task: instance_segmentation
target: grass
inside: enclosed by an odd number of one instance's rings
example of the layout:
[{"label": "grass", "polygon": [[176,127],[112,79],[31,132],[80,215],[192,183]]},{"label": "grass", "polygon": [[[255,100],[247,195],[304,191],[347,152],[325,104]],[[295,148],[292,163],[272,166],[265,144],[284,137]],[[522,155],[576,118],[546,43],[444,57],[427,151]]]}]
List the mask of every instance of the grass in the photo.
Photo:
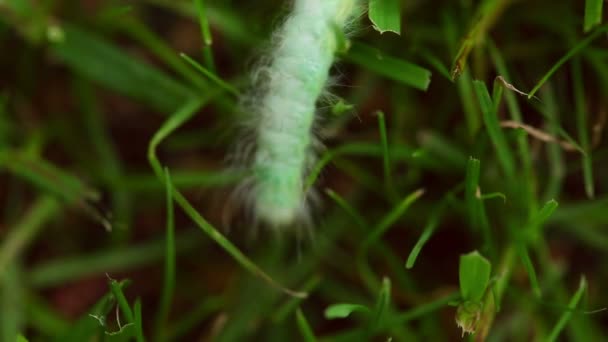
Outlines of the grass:
[{"label": "grass", "polygon": [[230,195],[248,173],[226,167],[237,139],[247,140],[237,130],[244,118],[239,101],[249,91],[248,74],[287,9],[273,0],[238,4],[225,0],[148,0],[126,5],[113,1],[69,5],[63,0],[40,5],[30,0],[11,0],[0,3],[0,272],[0,341],[65,341],[298,340],[309,341],[461,341],[461,333],[455,321],[472,331],[471,341],[544,340],[600,341],[606,335],[608,295],[600,289],[608,280],[604,259],[608,252],[607,140],[605,130],[608,50],[600,0],[570,2],[497,0],[420,2],[370,0],[371,9],[350,34],[338,36],[340,49],[332,94],[318,102],[325,117],[317,127],[324,144],[303,183],[320,198],[309,229],[270,230],[253,224],[243,214],[224,219],[241,210]]}]

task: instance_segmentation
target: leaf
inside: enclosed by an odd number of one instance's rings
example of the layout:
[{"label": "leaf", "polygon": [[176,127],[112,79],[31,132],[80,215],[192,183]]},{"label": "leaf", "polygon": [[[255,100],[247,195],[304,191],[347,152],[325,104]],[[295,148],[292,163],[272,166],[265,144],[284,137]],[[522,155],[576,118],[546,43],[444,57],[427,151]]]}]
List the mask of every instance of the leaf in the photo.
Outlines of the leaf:
[{"label": "leaf", "polygon": [[324,312],[325,319],[336,319],[349,317],[351,313],[355,312],[370,313],[371,311],[369,308],[363,305],[358,304],[342,303],[330,305]]},{"label": "leaf", "polygon": [[459,276],[460,286],[460,290],[463,301],[468,301],[479,302],[482,298],[485,292],[489,282],[491,269],[491,265],[489,261],[476,251],[460,256]]},{"label": "leaf", "polygon": [[299,307],[296,311],[296,321],[299,329],[305,342],[315,342],[316,340],[314,333],[302,311]]},{"label": "leaf", "polygon": [[388,32],[392,32],[397,34],[401,34],[400,1],[398,0],[369,0],[369,18],[372,23],[374,28],[381,33]]},{"label": "leaf", "polygon": [[75,72],[90,80],[97,82],[108,88],[143,102],[158,110],[165,112],[173,111],[194,94],[189,88],[152,66],[126,54],[108,41],[96,35],[68,23],[62,25],[65,32],[65,39],[61,42],[52,45],[52,52],[64,63]]},{"label": "leaf", "polygon": [[350,49],[346,58],[354,63],[364,67],[383,76],[420,90],[426,91],[430,83],[431,72],[428,70],[412,63],[392,57],[383,55],[382,53],[370,46],[361,43],[355,42]]},{"label": "leaf", "polygon": [[382,285],[375,308],[374,318],[371,324],[371,331],[373,331],[380,326],[388,310],[390,304],[391,288],[391,282],[389,278],[383,277]]},{"label": "leaf", "polygon": [[552,330],[549,336],[545,341],[551,342],[556,341],[560,333],[571,318],[573,314],[573,310],[577,307],[580,300],[587,287],[587,283],[585,278],[581,276],[578,289],[571,299],[568,305],[568,310],[564,311],[564,312]]},{"label": "leaf", "polygon": [[586,33],[602,22],[602,9],[604,0],[586,0],[585,3],[584,26],[584,30]]}]

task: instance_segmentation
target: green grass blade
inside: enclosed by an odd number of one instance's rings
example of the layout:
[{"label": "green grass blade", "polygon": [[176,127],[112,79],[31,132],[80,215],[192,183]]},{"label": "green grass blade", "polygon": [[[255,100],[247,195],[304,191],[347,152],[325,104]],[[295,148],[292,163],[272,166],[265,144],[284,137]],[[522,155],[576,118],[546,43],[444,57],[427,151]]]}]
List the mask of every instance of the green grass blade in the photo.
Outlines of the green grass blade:
[{"label": "green grass blade", "polygon": [[[231,242],[214,227],[204,219],[183,195],[178,190],[173,187],[173,197],[178,204],[191,219],[195,222],[197,226],[230,255],[245,269],[264,280],[270,285],[280,290],[289,295],[297,297],[307,297],[306,293],[299,292],[291,290],[281,285],[267,274],[246,256]],[[184,123],[190,119],[203,105],[210,97],[205,99],[193,99],[183,105],[180,109],[170,116],[154,135],[151,140],[148,147],[148,159],[150,164],[160,181],[164,180],[163,172],[163,168],[157,157],[156,152],[157,148],[163,140]]]},{"label": "green grass blade", "polygon": [[175,321],[172,325],[168,327],[166,336],[168,341],[179,341],[186,334],[198,326],[209,317],[213,313],[221,310],[225,305],[225,300],[220,297],[209,297],[201,300],[193,310],[181,315],[179,320]]},{"label": "green grass blade", "polygon": [[386,317],[389,310],[390,305],[391,291],[391,283],[390,278],[384,277],[382,281],[382,286],[379,293],[375,308],[374,307],[373,317],[370,323],[370,327],[369,330],[372,334],[375,330],[380,328]]},{"label": "green grass blade", "polygon": [[40,231],[45,224],[59,213],[61,206],[59,202],[53,198],[48,196],[43,196],[36,201],[23,219],[16,224],[2,240],[0,244],[0,283],[6,273],[8,274],[7,270],[16,259],[31,242]]},{"label": "green grass blade", "polygon": [[514,160],[509,147],[507,141],[501,128],[495,111],[493,103],[486,86],[482,81],[475,80],[473,83],[483,115],[484,122],[489,136],[495,149],[499,161],[507,178],[510,180],[514,180],[515,171]]},{"label": "green grass blade", "polygon": [[164,338],[165,328],[170,311],[175,286],[176,262],[175,239],[174,207],[172,194],[173,190],[171,184],[171,178],[168,168],[165,169],[166,203],[167,208],[166,231],[165,235],[166,247],[164,278],[159,311],[158,309],[156,320],[156,337],[161,341],[165,340]]},{"label": "green grass blade", "polygon": [[[30,286],[36,288],[47,288],[83,278],[88,276],[101,275],[105,273],[125,271],[152,264],[160,260],[165,256],[166,243],[164,239],[156,239],[136,245],[111,249],[105,249],[89,254],[81,254],[49,261],[31,267],[27,275],[27,281]],[[175,241],[176,253],[182,254],[201,247],[201,241],[196,238],[200,236],[200,231],[191,230],[177,236]]]},{"label": "green grass blade", "polygon": [[392,176],[392,172],[387,133],[385,118],[383,112],[379,111],[376,113],[378,120],[380,138],[383,154],[383,166],[384,178],[385,190],[390,194],[394,194],[395,192],[393,185]]},{"label": "green grass blade", "polygon": [[[276,323],[280,323],[299,306],[303,302],[303,298],[292,297],[287,300],[287,302],[280,307],[273,313],[272,317],[272,321]],[[321,277],[317,275],[313,275],[302,287],[302,291],[309,293],[313,290],[319,285],[321,281]]]},{"label": "green grass blade", "polygon": [[469,221],[474,231],[481,232],[483,236],[484,244],[484,249],[493,254],[496,252],[488,221],[484,203],[480,195],[479,185],[480,171],[480,161],[470,157],[467,167],[465,182],[465,199],[469,217]]},{"label": "green grass blade", "polygon": [[213,41],[209,23],[207,17],[207,10],[205,0],[194,0],[196,5],[197,12],[202,36],[202,47],[203,57],[207,68],[213,72],[215,72],[215,66],[212,47]]},{"label": "green grass blade", "polygon": [[480,5],[474,18],[474,22],[467,34],[462,40],[462,42],[452,64],[451,78],[455,80],[464,72],[469,54],[474,47],[481,42],[483,38],[502,14],[506,8],[513,0],[484,0]]},{"label": "green grass blade", "polygon": [[[303,188],[308,189],[313,185],[325,166],[338,157],[345,155],[360,156],[371,156],[383,158],[384,154],[382,146],[374,143],[364,143],[358,142],[345,144],[333,149],[327,150],[319,159],[313,167],[306,179]],[[389,152],[391,160],[396,161],[406,160],[414,162],[417,158],[414,158],[414,149],[406,145],[398,145],[392,144],[389,148]]]},{"label": "green grass blade", "polygon": [[24,179],[37,187],[44,192],[46,192],[70,204],[81,203],[86,200],[95,197],[95,192],[76,177],[45,160],[29,154],[21,152],[9,150],[0,150],[0,168],[5,168],[16,176]]},{"label": "green grass blade", "polygon": [[529,254],[528,249],[523,243],[517,249],[519,255],[525,269],[528,274],[529,280],[534,294],[537,298],[541,298],[542,292],[537,279],[537,274]]},{"label": "green grass blade", "polygon": [[401,20],[400,16],[401,8],[399,0],[369,0],[368,13],[369,18],[372,23],[374,28],[381,33],[387,32],[392,32],[397,34],[401,34]]},{"label": "green grass blade", "polygon": [[592,152],[590,148],[590,142],[587,115],[588,116],[585,104],[585,92],[580,60],[575,58],[573,62],[573,67],[572,71],[573,75],[576,123],[578,131],[578,135],[581,146],[585,153],[582,157],[582,163],[584,186],[587,197],[593,198],[595,194],[593,177],[592,156]]},{"label": "green grass blade", "polygon": [[395,223],[400,219],[410,206],[424,194],[424,189],[418,189],[405,197],[386,215],[376,225],[363,241],[362,246],[363,249],[367,249],[375,242]]},{"label": "green grass blade", "polygon": [[108,282],[111,292],[116,300],[121,311],[125,317],[128,323],[134,323],[134,316],[133,311],[124,294],[122,288],[121,282],[110,278]]},{"label": "green grass blade", "polygon": [[[115,297],[109,292],[93,305],[93,307],[74,324],[67,329],[65,333],[54,339],[57,342],[76,342],[89,341],[96,335],[103,334],[105,331],[105,325],[101,325],[101,321],[105,321],[105,318],[113,307],[115,302]],[[127,282],[123,281],[119,283],[119,287],[124,287]],[[96,338],[100,338],[97,335]]]},{"label": "green grass blade", "polygon": [[221,79],[213,73],[202,66],[197,62],[193,59],[184,53],[180,53],[180,57],[187,61],[191,66],[200,72],[209,79],[223,89],[234,96],[238,98],[240,97],[240,93],[235,87]]},{"label": "green grass blade", "polygon": [[191,90],[158,70],[136,59],[126,55],[106,40],[73,25],[65,23],[62,27],[65,31],[65,40],[52,46],[53,53],[76,73],[116,91],[148,104],[152,107],[164,112],[172,111],[194,94]]},{"label": "green grass blade", "polygon": [[137,298],[134,304],[133,310],[134,316],[135,333],[136,341],[139,342],[144,342],[145,340],[143,332],[142,308],[142,306],[140,298]]},{"label": "green grass blade", "polygon": [[307,342],[313,342],[317,341],[316,336],[315,338],[314,333],[302,311],[300,307],[296,311],[296,319],[297,325],[304,341]]},{"label": "green grass blade", "polygon": [[384,55],[373,47],[357,42],[355,42],[349,50],[346,58],[352,62],[390,79],[397,81],[420,90],[426,91],[430,83],[431,73],[429,70],[403,60]]},{"label": "green grass blade", "polygon": [[364,231],[368,228],[368,224],[362,215],[341,196],[330,189],[326,189],[325,191],[328,196],[340,207],[348,214],[362,231]]},{"label": "green grass blade", "polygon": [[28,318],[25,316],[26,308],[26,303],[24,299],[24,285],[21,276],[21,269],[16,263],[12,263],[6,267],[0,269],[0,314],[2,318],[0,321],[0,340],[5,341],[15,341],[20,331],[22,331]]},{"label": "green grass blade", "polygon": [[443,215],[444,207],[443,203],[438,205],[438,208],[433,211],[429,220],[423,229],[422,233],[408,256],[405,267],[409,269],[413,268],[417,258],[425,244],[426,244],[431,237],[438,226],[440,222]]},{"label": "green grass blade", "polygon": [[601,24],[602,20],[602,9],[604,0],[585,0],[584,27],[584,31],[587,32],[594,28],[596,26]]},{"label": "green grass blade", "polygon": [[565,63],[588,45],[594,40],[602,35],[608,31],[608,25],[604,25],[597,28],[594,32],[578,43],[567,52],[563,57],[559,59],[539,81],[530,92],[528,95],[528,99],[531,99],[545,82]]},{"label": "green grass blade", "polygon": [[553,328],[548,336],[545,341],[550,342],[557,341],[560,334],[563,329],[570,320],[573,314],[573,312],[577,307],[582,297],[584,292],[586,291],[587,283],[585,278],[581,277],[578,288],[576,292],[571,299],[568,305],[568,310],[564,311],[559,320]]}]

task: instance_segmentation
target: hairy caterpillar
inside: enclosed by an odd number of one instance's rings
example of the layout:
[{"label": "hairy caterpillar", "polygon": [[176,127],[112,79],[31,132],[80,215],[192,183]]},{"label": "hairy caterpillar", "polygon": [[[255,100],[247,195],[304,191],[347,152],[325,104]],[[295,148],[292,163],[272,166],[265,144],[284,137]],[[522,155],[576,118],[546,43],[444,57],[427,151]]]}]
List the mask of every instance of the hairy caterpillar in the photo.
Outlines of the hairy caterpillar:
[{"label": "hairy caterpillar", "polygon": [[303,180],[309,166],[314,160],[313,144],[315,139],[312,130],[315,121],[316,103],[326,86],[339,42],[338,35],[347,30],[359,12],[358,0],[295,0],[292,12],[275,34],[275,39],[272,45],[268,63],[254,72],[262,81],[261,90],[254,94],[252,122],[255,138],[255,149],[248,163],[253,175],[247,182],[249,193],[247,199],[256,221],[261,221],[274,227],[286,226],[308,217],[307,191],[303,187]]}]

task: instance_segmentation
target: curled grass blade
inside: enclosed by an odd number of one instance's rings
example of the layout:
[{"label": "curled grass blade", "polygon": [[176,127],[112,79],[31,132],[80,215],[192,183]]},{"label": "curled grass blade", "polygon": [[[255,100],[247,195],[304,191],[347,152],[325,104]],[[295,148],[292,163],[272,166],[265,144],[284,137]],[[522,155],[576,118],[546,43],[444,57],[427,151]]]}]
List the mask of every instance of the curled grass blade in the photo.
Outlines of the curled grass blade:
[{"label": "curled grass blade", "polygon": [[[307,297],[306,293],[291,290],[279,284],[246,256],[233,244],[213,226],[205,220],[182,194],[172,186],[173,198],[184,211],[197,225],[204,232],[230,255],[245,269],[263,279],[270,285],[280,290],[289,295],[297,297]],[[209,96],[203,99],[195,99],[191,100],[182,106],[179,110],[169,117],[154,135],[149,143],[148,152],[148,159],[151,166],[160,181],[164,181],[163,168],[156,154],[156,150],[160,143],[169,135],[192,117],[202,105],[212,97]]]}]

